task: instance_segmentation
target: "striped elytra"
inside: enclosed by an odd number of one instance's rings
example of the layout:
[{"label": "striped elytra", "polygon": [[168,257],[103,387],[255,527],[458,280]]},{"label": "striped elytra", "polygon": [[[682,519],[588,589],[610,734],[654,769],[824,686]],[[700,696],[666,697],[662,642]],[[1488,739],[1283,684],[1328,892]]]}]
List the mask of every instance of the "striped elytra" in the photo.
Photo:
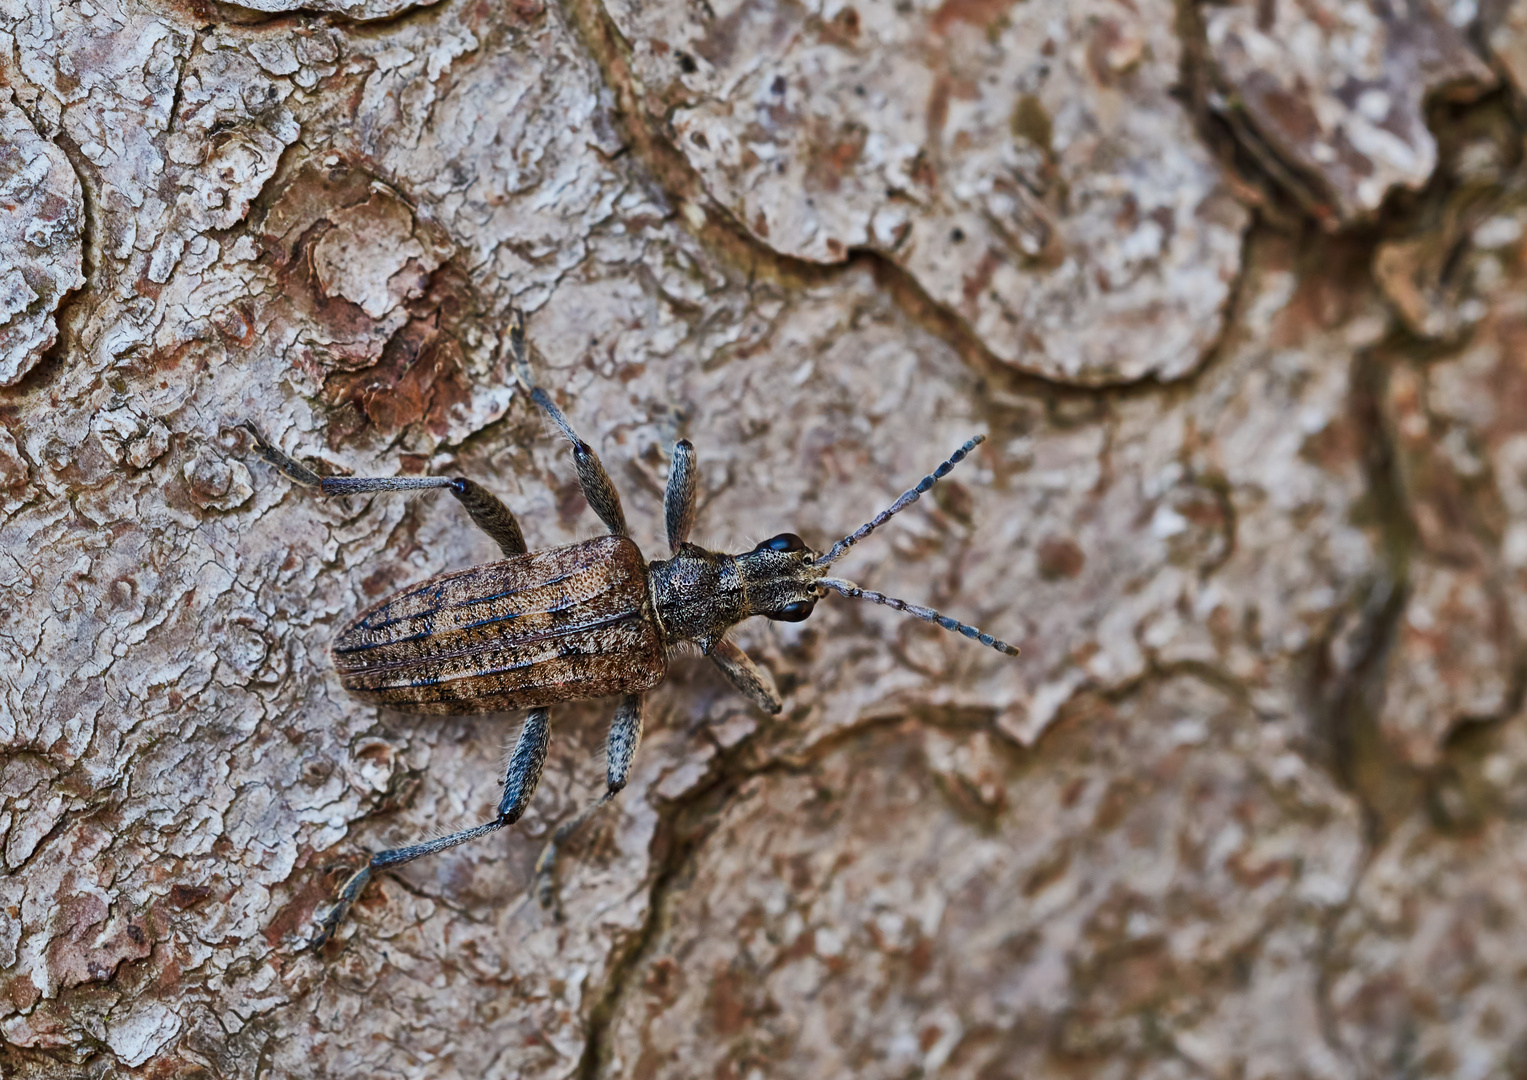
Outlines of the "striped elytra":
[{"label": "striped elytra", "polygon": [[440,575],[391,595],[366,609],[340,631],[333,646],[333,657],[344,688],[359,699],[411,712],[454,714],[539,707],[566,700],[644,691],[664,680],[667,655],[650,594],[646,562],[637,546],[626,537],[607,536]]}]

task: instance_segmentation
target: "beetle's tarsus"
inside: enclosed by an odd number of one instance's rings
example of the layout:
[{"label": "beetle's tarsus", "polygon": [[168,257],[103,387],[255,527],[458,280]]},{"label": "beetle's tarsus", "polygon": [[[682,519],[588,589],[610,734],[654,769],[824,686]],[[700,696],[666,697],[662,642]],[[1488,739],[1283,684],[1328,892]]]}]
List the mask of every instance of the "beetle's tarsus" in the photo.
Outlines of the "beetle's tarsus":
[{"label": "beetle's tarsus", "polygon": [[262,451],[269,447],[270,445],[258,428],[252,421],[244,420],[235,426],[245,429],[252,437],[257,451]]},{"label": "beetle's tarsus", "polygon": [[255,453],[293,483],[306,488],[322,488],[322,479],[316,472],[292,459],[264,437],[260,430],[251,421],[245,420],[239,425],[253,437]]},{"label": "beetle's tarsus", "polygon": [[515,376],[528,394],[535,389],[535,383],[530,371],[528,361],[528,346],[525,333],[526,318],[522,309],[515,307],[510,310],[509,316],[508,335],[512,369]]},{"label": "beetle's tarsus", "polygon": [[336,901],[319,921],[319,932],[309,941],[309,946],[315,951],[321,950],[334,936],[354,903],[371,878],[371,861],[369,861],[350,876],[342,888]]}]

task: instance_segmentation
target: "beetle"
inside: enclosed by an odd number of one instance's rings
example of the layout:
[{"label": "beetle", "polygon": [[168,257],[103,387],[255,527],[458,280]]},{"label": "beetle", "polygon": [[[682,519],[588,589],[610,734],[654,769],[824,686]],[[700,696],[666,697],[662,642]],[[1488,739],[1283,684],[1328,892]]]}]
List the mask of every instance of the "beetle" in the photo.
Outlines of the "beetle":
[{"label": "beetle", "polygon": [[530,552],[513,512],[486,489],[465,477],[322,477],[283,453],[246,420],[256,454],[295,484],[327,496],[445,488],[500,548],[504,560],[438,575],[376,601],[339,630],[331,649],[343,688],[356,699],[409,712],[451,714],[528,709],[528,716],[509,758],[496,817],[486,823],[414,845],[376,853],[345,882],[311,944],[316,948],[330,940],[374,872],[464,843],[518,821],[540,780],[550,741],[549,706],[566,700],[620,695],[607,741],[607,787],[602,797],[556,831],[535,866],[545,900],[557,847],[625,787],[642,732],[644,693],[664,680],[669,656],[683,643],[697,645],[743,695],[769,715],[783,707],[771,677],[725,636],[732,626],[754,615],[790,622],[805,620],[828,591],[892,607],[1016,657],[1019,649],[929,608],[870,591],[828,573],[851,547],[929,490],[984,439],[979,434],[868,523],[819,554],[794,533],[781,533],[736,556],[708,550],[687,542],[696,513],[697,462],[689,441],[676,442],[663,503],[670,559],[648,561],[630,537],[619,495],[596,454],[530,373],[523,312],[510,314],[508,338],[514,373],[533,401],[570,442],[581,491],[609,534],[550,550]]}]

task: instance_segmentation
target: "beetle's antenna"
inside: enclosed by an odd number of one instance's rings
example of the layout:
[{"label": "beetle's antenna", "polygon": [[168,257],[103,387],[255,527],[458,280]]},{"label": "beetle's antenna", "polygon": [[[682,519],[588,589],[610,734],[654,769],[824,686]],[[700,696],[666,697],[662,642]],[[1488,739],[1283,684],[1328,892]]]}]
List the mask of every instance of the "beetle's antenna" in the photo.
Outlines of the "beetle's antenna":
[{"label": "beetle's antenna", "polygon": [[815,584],[834,590],[847,597],[860,598],[898,610],[904,611],[924,621],[935,623],[945,629],[962,635],[1010,656],[1020,656],[1019,648],[997,639],[975,627],[959,622],[932,609],[911,603],[873,591],[863,589],[849,581],[833,578],[821,578]]},{"label": "beetle's antenna", "polygon": [[955,452],[932,473],[926,476],[913,488],[906,491],[888,508],[853,533],[835,543],[828,552],[815,561],[816,565],[824,566],[832,564],[839,559],[855,544],[899,512],[915,502],[939,480],[945,476],[977,446],[986,439],[984,435],[976,435]]}]

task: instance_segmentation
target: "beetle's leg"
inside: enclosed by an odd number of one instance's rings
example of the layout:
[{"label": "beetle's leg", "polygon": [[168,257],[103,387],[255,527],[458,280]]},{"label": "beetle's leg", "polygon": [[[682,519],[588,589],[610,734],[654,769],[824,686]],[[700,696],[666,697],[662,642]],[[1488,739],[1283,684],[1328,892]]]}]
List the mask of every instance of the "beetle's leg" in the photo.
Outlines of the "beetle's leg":
[{"label": "beetle's leg", "polygon": [[526,809],[539,781],[547,754],[550,736],[549,711],[543,708],[531,710],[521,731],[507,767],[503,793],[495,820],[442,837],[403,848],[378,852],[345,883],[335,904],[321,921],[320,929],[311,944],[318,949],[331,938],[375,871],[404,863],[472,840],[518,821]]},{"label": "beetle's leg", "polygon": [[674,445],[670,470],[664,500],[666,530],[672,553],[677,554],[681,546],[688,538],[696,516],[698,468],[693,446],[687,439],[681,439]]},{"label": "beetle's leg", "polygon": [[543,907],[552,907],[555,895],[555,865],[558,848],[567,841],[599,810],[612,800],[627,784],[631,768],[642,734],[644,694],[627,694],[620,702],[607,739],[607,790],[601,797],[573,818],[558,827],[538,858],[535,869],[537,896]]},{"label": "beetle's leg", "polygon": [[767,671],[759,667],[735,644],[724,638],[711,648],[710,658],[734,686],[741,693],[765,712],[775,716],[782,710],[782,703],[772,678]]},{"label": "beetle's leg", "polygon": [[528,364],[528,347],[525,337],[523,312],[515,308],[510,317],[509,338],[515,373],[535,403],[543,410],[551,421],[572,444],[576,470],[585,498],[612,535],[627,536],[629,532],[618,492],[594,450],[577,435],[567,418],[551,399],[548,393],[535,382]]},{"label": "beetle's leg", "polygon": [[446,488],[450,490],[475,523],[495,541],[507,558],[524,554],[528,551],[518,520],[503,502],[480,485],[466,478],[424,477],[369,478],[349,477],[322,477],[291,458],[267,441],[252,423],[246,422],[242,426],[253,436],[257,454],[294,483],[327,496],[339,496],[362,493]]},{"label": "beetle's leg", "polygon": [[506,557],[510,558],[527,553],[528,548],[518,521],[503,501],[475,482],[462,476],[452,480],[450,490],[478,527],[496,542]]}]

